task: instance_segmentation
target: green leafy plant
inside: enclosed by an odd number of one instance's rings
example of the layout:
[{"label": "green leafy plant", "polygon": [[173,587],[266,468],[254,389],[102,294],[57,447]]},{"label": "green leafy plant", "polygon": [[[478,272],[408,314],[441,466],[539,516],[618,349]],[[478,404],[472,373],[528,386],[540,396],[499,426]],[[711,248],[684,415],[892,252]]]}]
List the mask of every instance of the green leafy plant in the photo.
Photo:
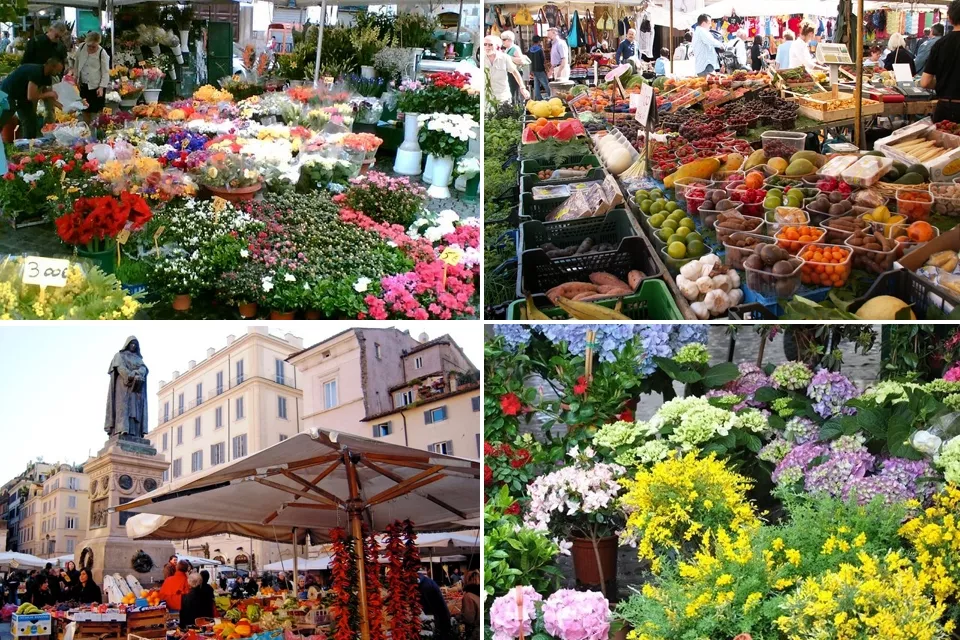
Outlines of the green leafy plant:
[{"label": "green leafy plant", "polygon": [[116,265],[114,273],[117,279],[123,284],[132,285],[142,284],[146,283],[150,272],[150,267],[148,263],[142,260],[132,259],[125,257]]},{"label": "green leafy plant", "polygon": [[372,26],[355,28],[352,35],[352,39],[356,55],[357,64],[361,66],[373,66],[375,57],[385,46],[378,29]]},{"label": "green leafy plant", "polygon": [[394,24],[394,46],[423,49],[431,47],[436,40],[434,33],[438,26],[436,17],[409,13],[403,13],[396,17]]}]

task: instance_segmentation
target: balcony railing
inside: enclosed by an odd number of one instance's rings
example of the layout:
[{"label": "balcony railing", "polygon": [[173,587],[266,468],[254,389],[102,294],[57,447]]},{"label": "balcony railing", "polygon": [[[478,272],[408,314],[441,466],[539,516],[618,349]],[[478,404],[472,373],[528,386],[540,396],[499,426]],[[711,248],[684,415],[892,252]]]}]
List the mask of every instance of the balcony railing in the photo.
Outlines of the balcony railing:
[{"label": "balcony railing", "polygon": [[212,399],[224,394],[227,390],[232,389],[247,381],[256,379],[268,381],[293,389],[297,388],[291,377],[287,376],[280,377],[276,376],[269,377],[261,376],[254,376],[242,375],[244,376],[231,378],[228,382],[228,386],[224,388],[215,388],[207,393],[206,400],[198,399],[191,400],[181,411],[178,405],[170,417],[166,418],[161,414],[157,420],[160,426],[176,418],[198,406],[203,404]]}]

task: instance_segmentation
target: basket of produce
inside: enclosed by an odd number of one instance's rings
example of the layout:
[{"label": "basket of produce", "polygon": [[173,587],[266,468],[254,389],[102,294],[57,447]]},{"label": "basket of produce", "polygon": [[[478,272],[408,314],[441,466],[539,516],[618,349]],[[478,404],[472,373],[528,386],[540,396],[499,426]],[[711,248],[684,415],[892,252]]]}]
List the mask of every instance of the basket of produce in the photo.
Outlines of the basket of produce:
[{"label": "basket of produce", "polygon": [[801,268],[801,279],[803,284],[810,286],[824,286],[840,288],[845,285],[852,271],[851,265],[853,253],[849,247],[836,245],[815,243],[806,246],[800,251],[799,256],[804,262]]},{"label": "basket of produce", "polygon": [[645,278],[662,276],[662,265],[653,254],[652,248],[642,236],[623,238],[616,251],[566,257],[549,258],[543,250],[528,251],[521,254],[517,286],[517,297],[521,298],[527,294],[550,293],[572,299],[582,294],[609,295],[621,295],[633,293]]},{"label": "basket of produce", "polygon": [[[832,92],[825,92],[798,96],[797,101],[800,106],[799,113],[807,117],[824,122],[847,120],[855,117],[855,103],[853,94],[843,93],[838,93],[836,98]],[[879,114],[883,112],[883,103],[865,98],[861,98],[861,117]]]},{"label": "basket of produce", "polygon": [[892,268],[897,255],[897,242],[878,231],[873,232],[857,230],[845,241],[846,246],[850,247],[854,253],[853,261],[855,267],[873,274],[879,274]]},{"label": "basket of produce", "polygon": [[537,295],[511,303],[506,316],[507,320],[561,320],[565,319],[588,320],[682,320],[683,317],[663,280],[648,279],[642,281],[637,293],[617,298],[600,299],[594,302],[575,301],[565,298],[554,305],[546,295]]},{"label": "basket of produce", "polygon": [[960,185],[953,183],[931,183],[929,186],[929,192],[934,196],[934,204],[933,209],[934,213],[941,215],[957,216],[960,215]]},{"label": "basket of produce", "polygon": [[602,168],[592,168],[585,165],[553,171],[544,169],[536,174],[521,175],[521,193],[531,192],[533,187],[539,185],[571,185],[579,182],[603,180],[605,173]]}]

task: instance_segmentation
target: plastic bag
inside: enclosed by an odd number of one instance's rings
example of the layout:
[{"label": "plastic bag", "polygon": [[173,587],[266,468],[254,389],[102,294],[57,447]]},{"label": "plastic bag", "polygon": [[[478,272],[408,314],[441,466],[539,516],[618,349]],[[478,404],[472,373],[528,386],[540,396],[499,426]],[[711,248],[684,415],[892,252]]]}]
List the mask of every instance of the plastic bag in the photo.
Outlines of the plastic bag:
[{"label": "plastic bag", "polygon": [[938,453],[945,442],[949,442],[960,437],[960,413],[952,412],[941,417],[933,424],[925,430],[918,431],[911,435],[910,440],[911,445],[920,452],[932,457]]}]

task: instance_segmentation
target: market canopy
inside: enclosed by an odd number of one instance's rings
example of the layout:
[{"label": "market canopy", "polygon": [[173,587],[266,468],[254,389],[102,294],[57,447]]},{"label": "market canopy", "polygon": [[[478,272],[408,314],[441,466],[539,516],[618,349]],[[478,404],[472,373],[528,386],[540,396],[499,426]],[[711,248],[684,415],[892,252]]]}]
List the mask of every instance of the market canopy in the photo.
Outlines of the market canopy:
[{"label": "market canopy", "polygon": [[202,566],[220,566],[224,564],[219,561],[207,558],[182,554],[176,554],[178,560],[183,560],[189,562],[193,567]]},{"label": "market canopy", "polygon": [[359,509],[365,522],[373,531],[381,531],[398,519],[411,519],[418,530],[460,529],[459,521],[480,516],[481,504],[479,488],[480,462],[428,452],[333,431],[320,430],[313,433],[302,433],[232,463],[217,468],[197,478],[159,488],[137,500],[113,508],[118,511],[132,511],[199,520],[326,531],[348,525],[348,510]]},{"label": "market canopy", "polygon": [[134,539],[159,540],[186,540],[221,534],[233,534],[244,537],[290,544],[295,540],[299,544],[307,544],[312,532],[306,529],[299,530],[295,539],[292,528],[197,519],[141,513],[132,516],[126,523],[126,531],[129,538]]},{"label": "market canopy", "polygon": [[37,569],[44,568],[48,562],[53,562],[53,559],[45,559],[29,554],[14,552],[2,552],[0,555],[0,568],[5,569]]}]

